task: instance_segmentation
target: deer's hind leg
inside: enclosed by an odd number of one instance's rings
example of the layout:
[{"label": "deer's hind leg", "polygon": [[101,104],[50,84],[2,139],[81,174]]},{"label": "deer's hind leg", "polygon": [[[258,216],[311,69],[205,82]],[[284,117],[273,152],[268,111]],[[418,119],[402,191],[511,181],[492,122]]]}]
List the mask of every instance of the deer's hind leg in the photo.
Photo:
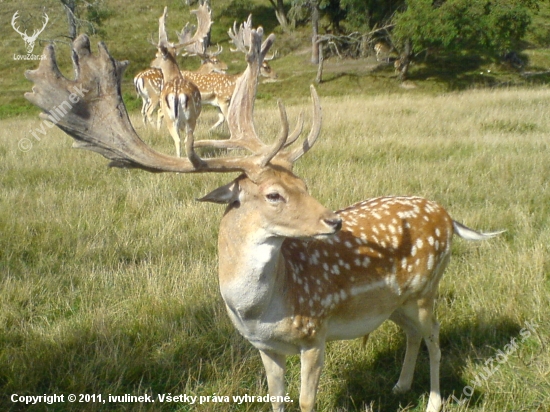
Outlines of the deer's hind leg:
[{"label": "deer's hind leg", "polygon": [[415,367],[421,340],[424,339],[429,353],[430,369],[430,394],[427,412],[439,412],[442,404],[439,383],[439,374],[441,354],[439,344],[439,324],[435,318],[433,311],[434,302],[433,298],[424,298],[419,300],[407,303],[397,310],[391,315],[390,319],[400,326],[405,331],[407,338],[407,344],[405,357],[399,379],[393,390],[396,393],[401,393],[409,390],[411,386],[414,374]]}]

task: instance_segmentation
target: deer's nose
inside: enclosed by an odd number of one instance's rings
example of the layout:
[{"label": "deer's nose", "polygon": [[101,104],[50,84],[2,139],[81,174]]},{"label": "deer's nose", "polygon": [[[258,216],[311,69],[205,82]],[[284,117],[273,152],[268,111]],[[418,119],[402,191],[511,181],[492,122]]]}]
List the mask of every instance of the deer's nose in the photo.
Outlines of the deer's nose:
[{"label": "deer's nose", "polygon": [[331,219],[324,219],[324,223],[331,228],[336,232],[340,230],[342,227],[342,219],[338,218],[333,218]]}]

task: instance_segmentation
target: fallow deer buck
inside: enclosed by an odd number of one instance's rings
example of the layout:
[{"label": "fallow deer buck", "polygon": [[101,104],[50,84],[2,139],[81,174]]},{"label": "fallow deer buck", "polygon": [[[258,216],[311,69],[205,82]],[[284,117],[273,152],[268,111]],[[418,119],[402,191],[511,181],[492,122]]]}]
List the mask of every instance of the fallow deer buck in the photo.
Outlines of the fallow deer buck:
[{"label": "fallow deer buck", "polygon": [[410,388],[420,343],[424,339],[430,355],[431,388],[427,412],[440,411],[439,371],[440,351],[438,338],[439,328],[433,313],[437,285],[449,260],[453,234],[471,240],[489,239],[498,233],[478,233],[454,221],[440,204],[417,197],[382,197],[361,202],[336,212],[327,209],[309,194],[305,183],[292,172],[293,164],[314,145],[321,129],[321,109],[316,91],[312,86],[313,118],[310,134],[297,148],[284,147],[299,134],[302,124],[290,137],[286,112],[279,102],[282,131],[272,144],[266,144],[258,138],[253,123],[253,107],[261,63],[275,38],[271,34],[262,45],[263,29],[252,30],[247,69],[237,83],[228,116],[231,139],[213,141],[212,146],[245,149],[252,154],[217,158],[199,158],[192,141],[188,141],[186,158],[177,158],[158,153],[145,144],[132,128],[121,95],[122,74],[127,65],[112,58],[102,43],[97,54],[91,54],[88,36],[80,36],[73,45],[76,79],[68,80],[59,71],[52,46],[47,46],[38,68],[25,74],[34,83],[33,92],[25,95],[29,101],[42,109],[44,118],[66,100],[76,86],[86,91],[84,96],[56,125],[76,140],[76,146],[97,152],[111,160],[110,166],[141,169],[151,172],[203,173],[212,172],[241,172],[237,178],[199,200],[227,204],[219,229],[219,286],[230,317],[239,332],[259,350],[266,370],[270,396],[278,397],[272,405],[274,411],[283,411],[285,356],[301,354],[301,380],[300,407],[303,412],[313,411],[327,341],[366,336],[388,318],[401,326],[407,334],[407,347],[403,368],[394,391],[401,392]]},{"label": "fallow deer buck", "polygon": [[[176,54],[176,49],[173,43],[168,42],[168,38],[166,33],[165,22],[167,14],[167,8],[165,7],[163,15],[159,18],[159,40],[157,56],[155,60],[151,63],[151,66],[161,70],[163,78],[163,86],[160,95],[160,103],[162,114],[167,120],[167,125],[169,132],[175,142],[177,158],[181,156],[181,143],[180,130],[185,130],[185,139],[186,145],[193,144],[193,135],[197,120],[201,110],[201,103],[200,92],[196,85],[182,76],[175,58]],[[199,161],[195,159],[192,161]]]}]

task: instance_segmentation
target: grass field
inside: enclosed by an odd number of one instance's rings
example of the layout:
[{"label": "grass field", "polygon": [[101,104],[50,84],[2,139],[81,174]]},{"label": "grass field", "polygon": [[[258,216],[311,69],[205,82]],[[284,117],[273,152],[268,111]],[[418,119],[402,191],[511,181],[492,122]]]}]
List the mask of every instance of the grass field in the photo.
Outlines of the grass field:
[{"label": "grass field", "polygon": [[[73,394],[132,395],[185,394],[195,396],[264,395],[267,389],[259,355],[231,326],[217,288],[216,235],[223,207],[193,201],[232,177],[213,175],[160,175],[106,168],[106,161],[97,155],[70,149],[71,139],[54,128],[38,141],[29,133],[41,124],[37,116],[1,120],[0,164],[2,196],[0,203],[0,411],[269,411],[267,403],[206,403],[195,407],[182,403],[63,403],[28,406],[11,402],[11,395]],[[406,94],[342,97],[325,97],[323,84],[319,88],[324,115],[322,136],[314,149],[297,164],[296,172],[308,182],[312,194],[334,210],[366,198],[389,194],[421,195],[442,203],[455,219],[480,230],[507,229],[502,237],[478,244],[456,239],[451,264],[441,283],[437,312],[440,321],[442,354],[441,385],[447,411],[548,411],[550,403],[550,326],[547,318],[550,307],[550,199],[549,176],[550,88],[478,90],[436,95]],[[359,340],[330,343],[318,395],[317,411],[424,411],[429,389],[429,374],[426,350],[421,352],[411,393],[394,396],[390,391],[398,376],[404,352],[404,335],[389,322],[374,333],[364,349]],[[256,118],[260,136],[274,137],[278,130],[276,106],[269,100],[257,102]],[[145,130],[136,114],[131,115],[142,137],[159,150],[172,154],[174,146],[167,134]],[[296,357],[288,359],[288,393],[295,401],[288,410],[296,411],[299,388],[299,363]],[[216,118],[215,112],[207,110],[196,131],[200,139]],[[304,98],[287,107],[292,121],[302,107],[310,107],[304,87]]]}]

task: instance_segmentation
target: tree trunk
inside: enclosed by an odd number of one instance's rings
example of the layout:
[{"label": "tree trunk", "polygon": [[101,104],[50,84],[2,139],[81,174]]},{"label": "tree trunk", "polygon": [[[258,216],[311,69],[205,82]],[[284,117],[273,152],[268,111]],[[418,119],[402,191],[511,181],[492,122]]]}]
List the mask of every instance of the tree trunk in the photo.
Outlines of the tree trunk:
[{"label": "tree trunk", "polygon": [[76,5],[76,0],[60,0],[65,10],[67,16],[68,26],[69,26],[68,31],[68,37],[73,41],[77,38],[77,23],[75,15]]},{"label": "tree trunk", "polygon": [[283,0],[277,0],[276,2],[273,0],[269,0],[271,4],[274,9],[276,17],[281,27],[285,32],[288,31],[288,20],[287,18]]},{"label": "tree trunk", "polygon": [[322,82],[323,66],[324,61],[323,48],[322,44],[319,44],[319,59],[317,75],[316,79],[316,83],[319,84]]},{"label": "tree trunk", "polygon": [[312,51],[311,64],[319,64],[319,54],[320,44],[318,40],[319,13],[319,8],[318,1],[312,1],[311,5],[312,9]]},{"label": "tree trunk", "polygon": [[407,80],[408,70],[411,62],[412,50],[412,42],[410,38],[405,41],[403,50],[398,60],[396,60],[395,65],[396,72],[398,76],[399,81],[403,82],[403,81]]}]

